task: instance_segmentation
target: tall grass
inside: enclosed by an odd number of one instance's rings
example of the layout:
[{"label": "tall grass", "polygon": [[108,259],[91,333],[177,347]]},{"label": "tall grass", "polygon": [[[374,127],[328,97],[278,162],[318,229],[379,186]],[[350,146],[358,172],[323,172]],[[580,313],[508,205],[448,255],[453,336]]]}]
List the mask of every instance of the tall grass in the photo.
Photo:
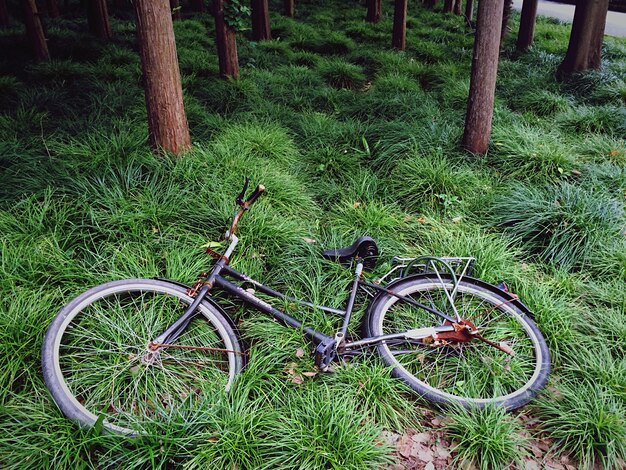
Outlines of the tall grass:
[{"label": "tall grass", "polygon": [[[220,297],[249,347],[248,365],[230,394],[215,394],[200,414],[159,425],[136,441],[80,429],[60,415],[42,382],[39,353],[45,328],[64,303],[90,286],[118,278],[162,276],[189,283],[210,264],[201,245],[218,241],[234,211],[233,200],[245,174],[268,187],[265,195],[243,219],[233,266],[292,295],[342,308],[352,271],[320,257],[321,249],[345,246],[364,233],[376,237],[382,252],[381,275],[392,255],[476,256],[475,275],[495,284],[504,280],[531,309],[553,355],[553,386],[527,412],[537,423],[536,428],[584,466],[617,467],[624,458],[624,316],[626,312],[623,202],[626,188],[624,102],[625,40],[606,38],[603,71],[585,74],[559,85],[552,76],[567,47],[569,27],[542,18],[538,21],[534,49],[518,56],[505,51],[500,60],[493,139],[486,158],[468,155],[460,148],[473,38],[463,19],[409,4],[406,52],[390,50],[391,9],[377,25],[365,24],[363,4],[335,1],[298,3],[295,20],[272,13],[273,41],[256,43],[239,33],[240,79],[219,80],[212,19],[207,15],[190,15],[174,24],[187,111],[194,148],[179,158],[152,153],[147,144],[147,123],[131,8],[112,12],[113,41],[106,43],[90,37],[81,11],[47,22],[52,62],[33,64],[19,24],[0,29],[0,336],[0,466],[10,468],[210,467],[215,468],[380,468],[392,463],[392,450],[379,438],[381,430],[429,429],[421,400],[408,392],[373,355],[337,365],[335,374],[322,374],[314,369],[310,342],[268,318]],[[497,409],[470,411],[442,409],[447,435],[455,440],[454,465],[472,462],[483,469],[517,465],[530,439],[518,420]],[[340,317],[282,302],[280,306],[330,335],[340,326]],[[357,320],[347,331],[352,338],[362,334]],[[360,304],[354,317],[361,319],[365,309]]]}]

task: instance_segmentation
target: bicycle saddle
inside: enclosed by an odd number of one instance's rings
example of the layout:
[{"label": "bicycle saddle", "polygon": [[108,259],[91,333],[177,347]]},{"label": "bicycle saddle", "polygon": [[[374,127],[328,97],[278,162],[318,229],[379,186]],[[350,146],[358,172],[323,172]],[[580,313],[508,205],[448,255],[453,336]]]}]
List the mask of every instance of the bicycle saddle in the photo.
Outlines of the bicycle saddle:
[{"label": "bicycle saddle", "polygon": [[325,250],[321,253],[324,258],[337,261],[342,264],[350,263],[353,258],[360,258],[365,268],[370,269],[374,268],[378,259],[379,250],[374,239],[368,236],[364,236],[357,239],[352,245],[347,247],[329,250]]}]

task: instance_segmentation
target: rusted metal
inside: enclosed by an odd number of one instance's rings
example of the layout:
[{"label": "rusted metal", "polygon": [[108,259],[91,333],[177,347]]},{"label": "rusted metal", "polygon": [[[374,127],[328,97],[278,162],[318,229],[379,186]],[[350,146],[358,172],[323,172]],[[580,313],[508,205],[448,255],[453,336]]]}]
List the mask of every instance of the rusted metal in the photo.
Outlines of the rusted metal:
[{"label": "rusted metal", "polygon": [[461,320],[460,322],[454,323],[447,321],[444,322],[445,325],[449,325],[453,327],[455,331],[447,332],[442,332],[437,334],[436,339],[439,340],[459,342],[464,343],[471,342],[477,333],[478,330],[474,324],[468,320]]},{"label": "rusted metal", "polygon": [[239,355],[247,355],[243,352],[239,352],[222,348],[217,348],[197,346],[185,345],[178,345],[165,343],[161,343],[151,342],[148,347],[152,351],[156,351],[161,348],[169,348],[178,349],[195,350],[217,352],[231,353]]},{"label": "rusted metal", "polygon": [[208,273],[204,272],[202,272],[198,278],[192,286],[188,289],[187,290],[187,294],[191,297],[196,297],[197,294],[199,290],[205,281],[208,275]]}]

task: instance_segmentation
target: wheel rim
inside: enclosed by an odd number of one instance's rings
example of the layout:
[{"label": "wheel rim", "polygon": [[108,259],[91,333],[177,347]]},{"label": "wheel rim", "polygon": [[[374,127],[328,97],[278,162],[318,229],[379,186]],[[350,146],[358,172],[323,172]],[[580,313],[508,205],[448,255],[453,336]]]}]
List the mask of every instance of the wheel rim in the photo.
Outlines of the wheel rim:
[{"label": "wheel rim", "polygon": [[[401,345],[382,344],[382,352],[396,368],[398,372],[410,375],[421,387],[441,400],[476,404],[503,403],[528,391],[537,380],[541,372],[543,358],[540,343],[535,332],[527,322],[522,320],[522,314],[502,298],[461,282],[456,293],[455,304],[461,316],[475,323],[484,337],[513,351],[513,356],[476,339],[468,343]],[[427,311],[411,306],[392,296],[385,302],[377,319],[377,328],[382,334],[395,333],[419,327],[439,325],[444,322]],[[443,284],[450,293],[453,284],[434,281],[406,287],[397,291],[401,295],[408,295],[416,301],[450,314],[450,303],[442,289]]]},{"label": "wheel rim", "polygon": [[225,328],[204,304],[199,307],[200,315],[195,317],[181,336],[176,340],[176,344],[221,349],[235,352],[212,351],[194,349],[163,348],[148,356],[148,344],[185,310],[191,300],[187,295],[171,286],[154,286],[138,283],[110,287],[86,298],[72,309],[64,319],[54,342],[54,372],[61,387],[76,409],[80,410],[93,426],[102,415],[104,427],[111,431],[128,434],[139,434],[155,422],[172,420],[175,416],[184,418],[219,390],[229,390],[237,371],[238,351]]}]

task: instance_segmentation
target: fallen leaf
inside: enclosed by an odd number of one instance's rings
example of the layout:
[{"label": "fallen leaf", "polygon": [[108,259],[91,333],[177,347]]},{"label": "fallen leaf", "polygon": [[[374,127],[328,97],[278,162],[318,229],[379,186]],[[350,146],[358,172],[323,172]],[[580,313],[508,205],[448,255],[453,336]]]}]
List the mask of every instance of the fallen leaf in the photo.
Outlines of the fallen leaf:
[{"label": "fallen leaf", "polygon": [[317,372],[313,371],[305,371],[307,372],[302,372],[302,375],[308,377],[315,377],[317,374]]},{"label": "fallen leaf", "polygon": [[361,203],[359,202],[354,202],[353,204],[353,208],[355,208],[355,209],[360,207],[361,205]]},{"label": "fallen leaf", "polygon": [[417,218],[417,222],[422,223],[420,224],[424,224],[427,223],[427,219],[426,218],[422,216],[422,217]]},{"label": "fallen leaf", "polygon": [[456,224],[460,223],[462,219],[462,216],[457,216],[453,218],[452,217],[452,222]]},{"label": "fallen leaf", "polygon": [[576,176],[577,177],[582,175],[582,172],[578,170],[574,169],[570,171],[572,176]]},{"label": "fallen leaf", "polygon": [[417,455],[418,459],[424,462],[432,462],[434,458],[433,451],[426,447],[421,448],[423,449],[417,449]]},{"label": "fallen leaf", "polygon": [[426,443],[430,441],[432,436],[428,433],[423,432],[421,433],[417,433],[412,435],[411,438],[413,442],[422,443]]},{"label": "fallen leaf", "polygon": [[303,237],[303,241],[307,242],[305,243],[314,244],[318,241],[312,238],[307,237]]},{"label": "fallen leaf", "polygon": [[430,462],[429,462],[425,465],[424,470],[435,470],[435,467],[432,461]]},{"label": "fallen leaf", "polygon": [[302,358],[305,354],[305,353],[304,349],[300,348],[298,348],[295,354],[297,358]]},{"label": "fallen leaf", "polygon": [[524,463],[524,470],[539,470],[539,465],[536,461],[530,460],[526,460]]},{"label": "fallen leaf", "polygon": [[622,153],[618,150],[611,150],[609,153],[610,156],[614,157],[619,155]]},{"label": "fallen leaf", "polygon": [[304,378],[299,373],[292,378],[291,382],[298,385],[302,384],[304,382]]}]

